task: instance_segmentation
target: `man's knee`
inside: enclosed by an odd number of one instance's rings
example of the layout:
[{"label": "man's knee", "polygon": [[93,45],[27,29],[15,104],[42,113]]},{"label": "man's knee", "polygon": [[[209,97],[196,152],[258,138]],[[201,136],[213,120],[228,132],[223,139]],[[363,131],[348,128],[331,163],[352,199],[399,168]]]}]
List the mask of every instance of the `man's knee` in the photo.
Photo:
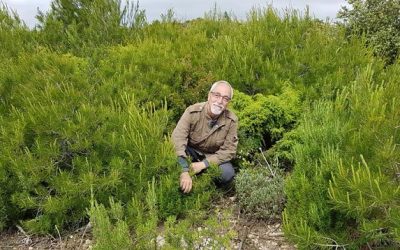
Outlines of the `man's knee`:
[{"label": "man's knee", "polygon": [[230,162],[226,162],[219,165],[219,166],[222,172],[221,175],[221,180],[220,180],[222,184],[230,182],[234,177],[235,176],[235,172],[233,166]]}]

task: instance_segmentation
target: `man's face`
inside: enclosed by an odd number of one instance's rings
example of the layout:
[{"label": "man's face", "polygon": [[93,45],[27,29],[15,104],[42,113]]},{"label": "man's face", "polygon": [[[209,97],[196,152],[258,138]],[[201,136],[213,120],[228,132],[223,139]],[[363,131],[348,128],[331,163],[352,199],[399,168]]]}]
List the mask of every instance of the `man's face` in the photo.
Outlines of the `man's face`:
[{"label": "man's face", "polygon": [[229,86],[225,84],[220,84],[215,88],[214,88],[212,92],[209,93],[208,97],[208,101],[210,108],[211,113],[215,115],[220,115],[226,108],[231,98],[231,90]]}]

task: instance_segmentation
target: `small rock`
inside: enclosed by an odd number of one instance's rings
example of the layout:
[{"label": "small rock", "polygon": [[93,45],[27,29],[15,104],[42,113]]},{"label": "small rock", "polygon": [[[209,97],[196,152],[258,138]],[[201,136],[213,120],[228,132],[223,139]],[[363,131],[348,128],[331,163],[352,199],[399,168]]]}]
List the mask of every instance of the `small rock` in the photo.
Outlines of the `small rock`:
[{"label": "small rock", "polygon": [[274,237],[283,237],[284,235],[284,233],[280,232],[272,232],[268,234],[269,236]]},{"label": "small rock", "polygon": [[165,244],[165,240],[163,236],[159,235],[158,235],[156,239],[157,245],[159,247],[163,247]]},{"label": "small rock", "polygon": [[91,249],[92,247],[92,241],[90,239],[86,239],[82,247],[82,249]]},{"label": "small rock", "polygon": [[23,244],[28,245],[32,243],[32,240],[28,237],[27,237],[22,240]]},{"label": "small rock", "polygon": [[187,249],[188,248],[188,244],[183,237],[182,237],[180,241],[180,244],[183,249]]}]

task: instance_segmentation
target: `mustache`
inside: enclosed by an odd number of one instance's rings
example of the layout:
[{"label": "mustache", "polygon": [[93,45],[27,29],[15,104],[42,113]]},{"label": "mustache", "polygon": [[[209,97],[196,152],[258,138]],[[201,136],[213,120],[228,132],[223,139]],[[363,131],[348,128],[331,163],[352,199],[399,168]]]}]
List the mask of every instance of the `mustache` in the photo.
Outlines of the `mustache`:
[{"label": "mustache", "polygon": [[223,106],[216,103],[212,103],[212,105],[220,108],[223,108]]}]

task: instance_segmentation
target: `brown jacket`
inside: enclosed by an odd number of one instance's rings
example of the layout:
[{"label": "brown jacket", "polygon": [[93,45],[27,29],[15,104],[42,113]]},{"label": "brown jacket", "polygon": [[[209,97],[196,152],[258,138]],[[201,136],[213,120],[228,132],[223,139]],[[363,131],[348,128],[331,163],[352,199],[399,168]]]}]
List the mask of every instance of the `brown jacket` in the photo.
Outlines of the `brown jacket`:
[{"label": "brown jacket", "polygon": [[211,129],[209,126],[209,122],[211,119],[207,112],[208,105],[206,101],[202,103],[197,103],[188,107],[178,122],[177,125],[172,134],[172,138],[177,156],[186,156],[185,151],[187,145],[204,154],[209,163],[220,164],[225,161],[229,161],[235,157],[238,141],[237,135],[238,119],[234,113],[228,110],[226,110],[219,116],[216,124]]}]

